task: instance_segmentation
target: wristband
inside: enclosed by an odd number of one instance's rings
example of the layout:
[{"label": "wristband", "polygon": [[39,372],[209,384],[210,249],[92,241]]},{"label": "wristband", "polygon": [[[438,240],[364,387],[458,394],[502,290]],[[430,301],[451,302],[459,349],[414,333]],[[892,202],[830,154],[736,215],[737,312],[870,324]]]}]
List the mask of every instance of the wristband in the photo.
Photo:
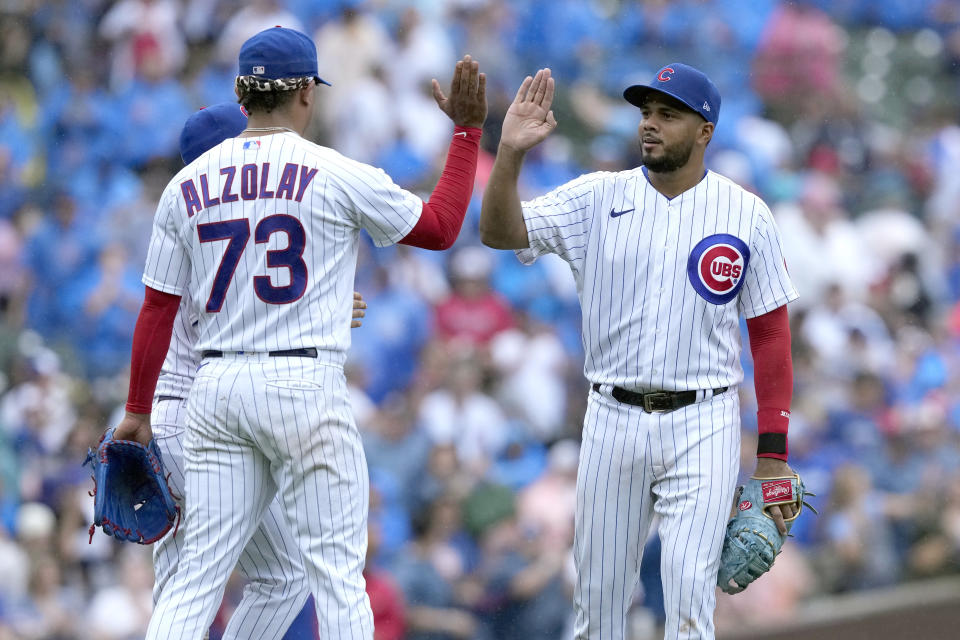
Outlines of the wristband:
[{"label": "wristband", "polygon": [[787,433],[789,425],[789,412],[775,409],[761,409],[757,411],[758,425],[757,457],[768,457],[780,459],[786,462],[788,451],[788,442]]},{"label": "wristband", "polygon": [[482,129],[477,127],[468,127],[457,125],[454,128],[453,137],[465,138],[465,139],[478,142],[482,135]]}]

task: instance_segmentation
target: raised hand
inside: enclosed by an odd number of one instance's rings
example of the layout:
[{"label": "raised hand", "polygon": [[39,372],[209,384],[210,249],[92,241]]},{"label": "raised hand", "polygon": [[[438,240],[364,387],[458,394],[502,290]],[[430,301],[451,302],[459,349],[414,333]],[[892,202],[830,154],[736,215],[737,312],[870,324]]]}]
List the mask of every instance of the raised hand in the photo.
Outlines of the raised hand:
[{"label": "raised hand", "polygon": [[432,79],[433,95],[439,107],[457,126],[482,128],[487,112],[487,104],[485,92],[486,79],[485,74],[479,72],[479,65],[469,54],[457,63],[451,84],[449,97],[444,95],[437,80]]},{"label": "raised hand", "polygon": [[504,119],[501,136],[501,145],[523,152],[528,150],[546,138],[558,125],[551,108],[556,85],[549,68],[538,70],[534,77],[526,76]]}]

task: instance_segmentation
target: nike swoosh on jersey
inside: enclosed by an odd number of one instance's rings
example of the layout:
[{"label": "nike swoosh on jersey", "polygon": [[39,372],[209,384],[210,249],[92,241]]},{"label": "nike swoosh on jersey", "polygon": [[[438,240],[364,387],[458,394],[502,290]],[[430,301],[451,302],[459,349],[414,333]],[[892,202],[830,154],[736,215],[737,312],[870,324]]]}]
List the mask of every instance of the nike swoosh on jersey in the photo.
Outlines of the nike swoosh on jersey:
[{"label": "nike swoosh on jersey", "polygon": [[468,134],[466,133],[468,132],[457,132],[453,135],[457,136],[461,136],[461,135],[466,138]]},{"label": "nike swoosh on jersey", "polygon": [[617,211],[613,209],[612,208],[610,214],[611,218],[615,218],[635,210],[635,208],[630,208],[632,209],[628,209],[620,211]]}]

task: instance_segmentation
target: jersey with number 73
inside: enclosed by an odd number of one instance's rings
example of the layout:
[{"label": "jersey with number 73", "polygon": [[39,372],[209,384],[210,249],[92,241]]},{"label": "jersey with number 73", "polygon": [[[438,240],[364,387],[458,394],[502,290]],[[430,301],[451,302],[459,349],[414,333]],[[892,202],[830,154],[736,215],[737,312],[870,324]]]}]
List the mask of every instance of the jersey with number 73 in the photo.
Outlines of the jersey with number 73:
[{"label": "jersey with number 73", "polygon": [[186,297],[199,317],[197,350],[267,351],[314,346],[340,362],[349,345],[350,314],[360,228],[366,229],[378,247],[396,243],[414,227],[423,209],[420,198],[394,184],[383,171],[349,159],[290,132],[254,138],[229,138],[180,171],[165,188],[156,214],[143,279],[148,287]]}]

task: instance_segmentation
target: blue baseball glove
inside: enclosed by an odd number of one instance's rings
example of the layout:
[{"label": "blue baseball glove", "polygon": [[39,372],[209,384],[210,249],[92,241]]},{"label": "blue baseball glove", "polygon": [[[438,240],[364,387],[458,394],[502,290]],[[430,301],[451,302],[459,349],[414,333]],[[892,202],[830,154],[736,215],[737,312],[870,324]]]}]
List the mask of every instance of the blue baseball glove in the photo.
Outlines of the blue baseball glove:
[{"label": "blue baseball glove", "polygon": [[89,531],[91,539],[97,525],[106,533],[122,541],[150,544],[162,538],[179,520],[180,510],[170,490],[160,451],[153,439],[147,446],[134,441],[114,439],[115,428],[109,428],[101,439],[96,450],[90,449],[83,465],[91,464],[93,470],[95,507],[94,522]]},{"label": "blue baseball glove", "polygon": [[776,478],[751,478],[746,485],[739,488],[735,501],[736,513],[728,523],[722,550],[717,583],[723,591],[730,594],[738,593],[771,568],[787,536],[781,535],[772,517],[766,510],[774,505],[796,504],[796,513],[790,518],[784,520],[788,532],[805,505],[817,514],[815,509],[804,501],[806,495],[815,495],[807,492],[798,474]]}]

